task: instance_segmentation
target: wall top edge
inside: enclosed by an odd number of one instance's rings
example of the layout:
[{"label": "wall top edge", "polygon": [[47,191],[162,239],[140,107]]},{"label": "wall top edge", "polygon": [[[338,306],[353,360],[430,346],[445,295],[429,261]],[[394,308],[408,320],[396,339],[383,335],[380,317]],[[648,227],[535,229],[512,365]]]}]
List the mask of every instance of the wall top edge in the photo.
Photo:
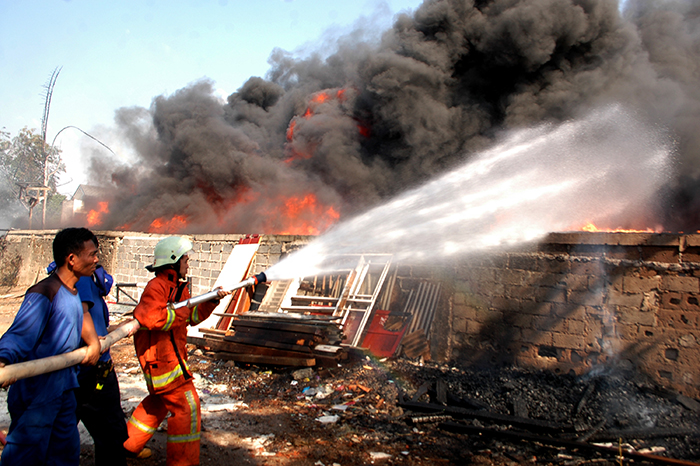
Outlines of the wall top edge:
[{"label": "wall top edge", "polygon": [[[675,247],[700,246],[700,234],[628,232],[553,232],[548,234],[537,243],[544,244],[575,244],[598,245],[640,246],[656,246]],[[102,230],[92,230],[97,235],[103,237],[126,238],[164,238],[169,234],[126,231]],[[230,234],[182,234],[198,241],[237,241],[247,236],[246,234]],[[53,236],[60,230],[10,230],[0,230],[0,236]],[[287,241],[299,241],[310,242],[315,236],[310,235],[260,235],[262,242]]]},{"label": "wall top edge", "polygon": [[[133,239],[140,238],[148,238],[159,239],[179,234],[154,233],[131,231],[101,230],[92,229],[93,233],[100,237],[127,238]],[[186,233],[179,233],[182,235],[190,238],[196,241],[237,241],[250,235],[246,234],[225,233],[219,234],[197,233],[192,234]],[[31,230],[13,229],[0,229],[0,237],[4,236],[27,237],[43,237],[48,236],[53,237],[60,229]],[[317,236],[311,235],[286,235],[282,234],[278,235],[258,234],[262,241],[282,241],[286,242],[291,241],[299,241],[308,242]]]},{"label": "wall top edge", "polygon": [[662,233],[620,232],[568,232],[564,233],[550,233],[540,242],[554,244],[578,244],[601,245],[638,246],[663,246],[678,247],[682,245],[700,245],[700,234]]}]

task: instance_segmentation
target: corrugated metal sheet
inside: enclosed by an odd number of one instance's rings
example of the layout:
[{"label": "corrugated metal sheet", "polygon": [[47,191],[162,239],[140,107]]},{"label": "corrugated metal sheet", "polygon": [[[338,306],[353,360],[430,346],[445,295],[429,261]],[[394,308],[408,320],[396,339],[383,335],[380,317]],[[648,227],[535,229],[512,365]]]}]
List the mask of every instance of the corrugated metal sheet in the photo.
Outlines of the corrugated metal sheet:
[{"label": "corrugated metal sheet", "polygon": [[430,327],[432,323],[436,310],[440,292],[440,285],[435,283],[425,281],[420,283],[417,288],[411,291],[405,307],[404,312],[413,315],[412,319],[406,334],[409,335],[418,329],[424,330],[425,335],[429,335]]}]

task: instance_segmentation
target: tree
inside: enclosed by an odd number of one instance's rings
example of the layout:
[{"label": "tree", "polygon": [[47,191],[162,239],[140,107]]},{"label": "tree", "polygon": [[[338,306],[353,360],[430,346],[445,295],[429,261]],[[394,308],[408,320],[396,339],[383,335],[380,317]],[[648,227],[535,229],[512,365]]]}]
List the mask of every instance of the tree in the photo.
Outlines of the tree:
[{"label": "tree", "polygon": [[25,127],[11,140],[9,133],[0,130],[0,172],[5,180],[4,188],[0,193],[0,202],[2,202],[3,217],[9,214],[15,217],[12,212],[18,210],[31,214],[34,207],[41,202],[46,202],[46,214],[50,217],[60,215],[60,203],[65,197],[56,193],[58,177],[65,172],[65,167],[61,160],[60,150],[45,143],[42,135],[36,133],[34,129],[29,129]]}]

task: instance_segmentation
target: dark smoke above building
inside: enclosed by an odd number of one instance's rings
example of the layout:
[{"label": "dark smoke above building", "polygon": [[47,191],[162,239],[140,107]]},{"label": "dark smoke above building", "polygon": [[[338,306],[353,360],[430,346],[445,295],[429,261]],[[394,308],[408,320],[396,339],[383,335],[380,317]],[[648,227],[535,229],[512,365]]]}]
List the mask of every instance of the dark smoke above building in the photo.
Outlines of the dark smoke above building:
[{"label": "dark smoke above building", "polygon": [[[700,195],[696,194],[700,172],[700,18],[700,1],[627,0],[622,12],[615,0],[427,0],[411,15],[401,14],[376,44],[343,37],[330,55],[326,52],[300,58],[277,48],[270,56],[271,67],[265,78],[252,77],[223,103],[214,93],[212,81],[204,80],[186,86],[171,95],[154,97],[151,108],[122,108],[117,111],[116,121],[140,157],[133,165],[120,165],[117,160],[93,159],[90,185],[110,186],[109,212],[102,215],[100,228],[176,232],[213,232],[319,233],[335,223],[447,171],[490,146],[507,130],[579,118],[602,106],[615,103],[671,135],[677,150],[677,176],[659,195],[657,222],[667,230],[695,231],[700,227]],[[626,224],[609,226],[642,229],[650,227],[627,219]],[[218,52],[226,60],[225,43]]]}]

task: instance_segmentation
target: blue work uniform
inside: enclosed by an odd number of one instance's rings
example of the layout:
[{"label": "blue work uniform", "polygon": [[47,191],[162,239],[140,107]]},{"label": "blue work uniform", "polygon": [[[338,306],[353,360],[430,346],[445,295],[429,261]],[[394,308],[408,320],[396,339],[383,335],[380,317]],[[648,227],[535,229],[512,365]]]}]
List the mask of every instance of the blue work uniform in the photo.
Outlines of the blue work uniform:
[{"label": "blue work uniform", "polygon": [[[78,281],[75,286],[82,302],[87,304],[91,315],[96,332],[98,336],[105,336],[108,334],[109,318],[109,311],[100,291],[95,282],[95,275],[88,277],[81,277]],[[108,350],[100,356],[99,361],[106,362],[111,360],[110,352]],[[80,378],[82,373],[89,370],[90,366],[78,366],[78,377]]]},{"label": "blue work uniform", "polygon": [[[122,409],[118,381],[109,352],[105,351],[101,356],[96,366],[79,366],[78,373],[79,388],[76,393],[78,407],[77,418],[83,423],[93,439],[95,447],[95,465],[100,466],[126,466],[126,452],[122,446],[128,436],[125,415]],[[81,277],[76,284],[82,302],[87,304],[98,336],[108,335],[109,311],[103,297],[107,295],[111,286],[111,277],[100,266],[92,277]],[[109,282],[109,287],[105,282],[107,278]]]},{"label": "blue work uniform", "polygon": [[[1,466],[22,465],[79,465],[80,441],[75,412],[76,406],[74,391],[78,386],[75,366],[17,381],[10,387],[8,395],[8,407],[11,417],[11,423],[0,462]],[[0,339],[0,359],[8,365],[71,352],[80,346],[83,318],[82,304],[77,291],[70,291],[55,273],[27,290],[24,300],[11,326]]]}]

